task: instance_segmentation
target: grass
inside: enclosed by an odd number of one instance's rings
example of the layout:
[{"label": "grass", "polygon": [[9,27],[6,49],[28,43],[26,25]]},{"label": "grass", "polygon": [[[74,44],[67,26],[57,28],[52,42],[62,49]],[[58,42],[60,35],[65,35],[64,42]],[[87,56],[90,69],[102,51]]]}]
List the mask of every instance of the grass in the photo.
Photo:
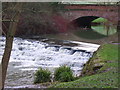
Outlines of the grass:
[{"label": "grass", "polygon": [[109,26],[109,29],[107,31],[107,27],[103,25],[98,25],[100,26],[92,26],[93,31],[97,32],[102,35],[112,35],[116,33],[117,31],[116,27],[113,26]]},{"label": "grass", "polygon": [[92,21],[92,22],[96,23],[100,23],[105,22],[108,20],[104,18],[98,18]]},{"label": "grass", "polygon": [[35,85],[36,83],[40,83],[49,82],[50,80],[50,78],[51,72],[46,69],[47,70],[45,70],[41,68],[39,68],[35,73],[35,77],[34,81]]},{"label": "grass", "polygon": [[[118,88],[118,45],[108,44],[104,44],[106,45],[102,45],[100,49],[99,47],[99,50],[95,53],[93,58],[88,62],[84,68],[83,72],[87,72],[81,77],[79,77],[79,79],[74,81],[61,83],[58,83],[51,86],[53,88]],[[95,64],[100,64],[98,63],[103,63],[103,66],[99,69],[96,71],[93,70]],[[91,72],[95,72],[93,73],[90,75]]]},{"label": "grass", "polygon": [[65,66],[62,66],[56,69],[54,73],[54,77],[56,81],[64,82],[73,81],[74,79],[73,73],[71,69],[69,68],[71,67],[68,67],[64,65]]}]

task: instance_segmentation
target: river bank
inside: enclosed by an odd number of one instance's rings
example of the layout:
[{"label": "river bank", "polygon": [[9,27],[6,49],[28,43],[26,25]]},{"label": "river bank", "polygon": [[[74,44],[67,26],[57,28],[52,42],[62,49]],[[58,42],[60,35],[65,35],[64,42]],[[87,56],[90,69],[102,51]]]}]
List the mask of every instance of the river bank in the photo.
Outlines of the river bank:
[{"label": "river bank", "polygon": [[78,80],[70,82],[66,82],[52,85],[51,87],[54,88],[118,88],[118,45],[108,44],[104,44],[106,45],[102,45],[99,49],[87,63],[83,69],[82,74],[82,75]]},{"label": "river bank", "polygon": [[[59,83],[61,82],[47,83],[43,83],[36,85],[39,89],[39,85],[40,86],[47,88],[118,88],[118,45],[114,44],[106,44],[102,45],[99,49],[87,63],[83,69],[81,77],[80,77],[76,80],[71,82],[67,82]],[[29,85],[27,88],[31,88]],[[20,88],[24,88],[26,87],[22,87]]]}]

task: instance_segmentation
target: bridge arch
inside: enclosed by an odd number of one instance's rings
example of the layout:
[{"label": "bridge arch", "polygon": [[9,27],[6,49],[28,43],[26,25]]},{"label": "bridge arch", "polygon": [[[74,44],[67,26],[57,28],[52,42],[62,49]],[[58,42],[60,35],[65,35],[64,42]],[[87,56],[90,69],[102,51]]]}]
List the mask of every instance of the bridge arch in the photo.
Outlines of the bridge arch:
[{"label": "bridge arch", "polygon": [[77,27],[87,28],[91,28],[91,22],[96,19],[100,17],[92,16],[82,16],[84,17],[80,17],[72,21],[72,24]]},{"label": "bridge arch", "polygon": [[[106,19],[108,21],[105,23],[106,25],[107,26],[115,26],[115,29],[117,25],[118,27],[118,22],[120,19],[118,15],[119,6],[118,8],[118,6],[110,5],[65,5],[64,7],[65,11],[64,12],[60,12],[60,15],[64,18],[66,22],[65,21],[66,25],[65,23],[64,26],[67,25],[67,30],[74,30],[74,25],[80,26],[80,22],[82,26],[82,27],[86,27],[86,26],[91,28],[91,24],[92,20],[94,20],[96,18],[101,17]],[[86,21],[86,18],[90,19]],[[107,27],[105,27],[107,28],[109,27]]]},{"label": "bridge arch", "polygon": [[101,17],[106,19],[110,22],[111,22],[115,25],[119,24],[118,23],[118,18],[119,20],[118,16],[118,12],[114,11],[115,12],[109,11],[76,11],[78,10],[74,11],[75,10],[71,11],[67,11],[64,13],[62,13],[62,16],[70,22],[72,22],[72,21],[77,19],[81,17],[92,16],[97,17]]},{"label": "bridge arch", "polygon": [[91,28],[92,21],[99,18],[103,18],[107,20],[108,22],[109,20],[103,17],[95,16],[81,16],[83,17],[79,17],[74,20],[70,22],[70,26],[71,25],[75,27],[87,28]]}]

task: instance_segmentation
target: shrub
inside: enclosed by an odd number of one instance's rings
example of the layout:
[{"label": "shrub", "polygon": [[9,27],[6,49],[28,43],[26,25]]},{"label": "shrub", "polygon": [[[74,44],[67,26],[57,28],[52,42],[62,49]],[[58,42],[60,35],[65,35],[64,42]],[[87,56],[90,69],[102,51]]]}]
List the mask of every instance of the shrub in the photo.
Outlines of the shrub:
[{"label": "shrub", "polygon": [[70,67],[64,66],[60,66],[62,67],[57,68],[54,73],[54,77],[56,81],[66,82],[71,81],[75,80],[74,79],[72,69],[71,71]]},{"label": "shrub", "polygon": [[44,70],[41,68],[39,69],[38,70],[35,74],[35,76],[34,83],[38,83],[49,82],[50,80],[50,78],[51,72],[46,69],[47,70]]}]

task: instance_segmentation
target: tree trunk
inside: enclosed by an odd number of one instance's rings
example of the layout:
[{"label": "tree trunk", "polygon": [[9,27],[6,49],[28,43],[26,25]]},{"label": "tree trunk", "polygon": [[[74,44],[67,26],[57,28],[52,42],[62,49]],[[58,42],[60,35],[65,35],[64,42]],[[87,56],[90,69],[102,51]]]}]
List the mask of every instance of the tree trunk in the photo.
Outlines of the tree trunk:
[{"label": "tree trunk", "polygon": [[20,10],[22,6],[22,3],[16,3],[14,8],[12,9],[16,12],[11,16],[13,16],[12,21],[13,22],[10,22],[9,30],[8,30],[6,38],[6,43],[4,52],[2,60],[2,89],[4,89],[4,86],[6,77],[7,69],[10,57],[11,53],[13,40],[15,33],[15,32],[17,28],[17,24],[19,20]]},{"label": "tree trunk", "polygon": [[[118,36],[120,33],[120,16],[118,19],[118,23],[117,28]],[[118,2],[118,17],[120,14],[120,2]]]}]

